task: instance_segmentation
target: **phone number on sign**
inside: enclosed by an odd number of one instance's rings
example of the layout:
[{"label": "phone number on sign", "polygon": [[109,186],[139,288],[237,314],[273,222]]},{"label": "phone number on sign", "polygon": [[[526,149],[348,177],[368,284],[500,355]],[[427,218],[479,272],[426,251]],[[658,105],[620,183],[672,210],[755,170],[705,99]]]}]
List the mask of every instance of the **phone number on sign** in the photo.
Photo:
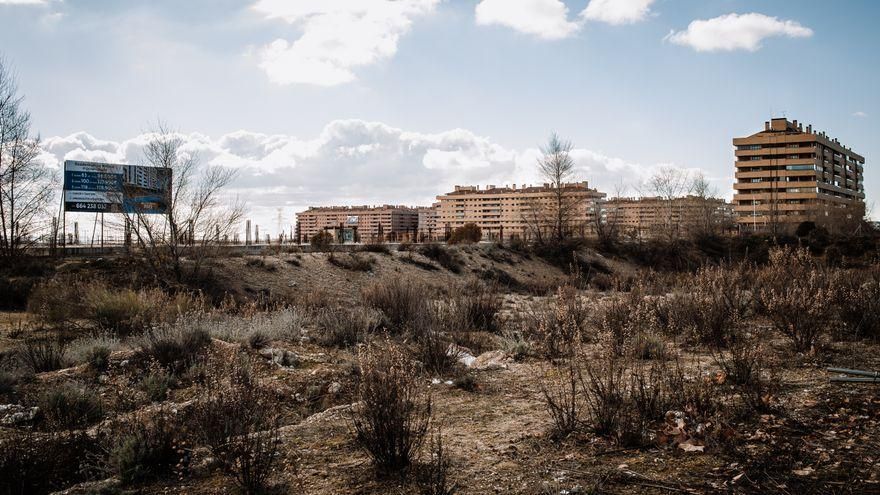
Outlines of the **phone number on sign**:
[{"label": "phone number on sign", "polygon": [[79,203],[74,203],[74,209],[98,210],[107,210],[109,206],[105,203],[81,203],[77,202]]}]

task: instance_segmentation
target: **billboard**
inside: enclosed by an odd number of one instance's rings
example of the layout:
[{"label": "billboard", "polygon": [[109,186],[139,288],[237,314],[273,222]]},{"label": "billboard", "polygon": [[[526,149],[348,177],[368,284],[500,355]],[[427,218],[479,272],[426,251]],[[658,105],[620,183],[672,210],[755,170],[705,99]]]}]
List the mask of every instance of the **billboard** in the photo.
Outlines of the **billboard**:
[{"label": "billboard", "polygon": [[165,168],[66,160],[64,164],[64,183],[63,190],[65,211],[74,212],[138,213],[162,214],[167,213],[171,190],[172,170]]}]

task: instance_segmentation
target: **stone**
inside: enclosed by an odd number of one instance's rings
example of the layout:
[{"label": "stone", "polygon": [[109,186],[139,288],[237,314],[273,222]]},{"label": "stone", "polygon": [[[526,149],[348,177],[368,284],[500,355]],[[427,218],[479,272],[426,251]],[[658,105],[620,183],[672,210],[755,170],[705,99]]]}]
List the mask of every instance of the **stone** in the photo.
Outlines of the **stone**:
[{"label": "stone", "polygon": [[336,394],[340,392],[342,388],[341,384],[338,382],[333,381],[329,386],[328,389],[328,393],[332,394]]},{"label": "stone", "polygon": [[299,356],[292,352],[284,349],[276,348],[264,348],[259,351],[260,355],[276,365],[283,367],[295,367],[300,361]]},{"label": "stone", "polygon": [[8,426],[16,425],[29,422],[33,420],[39,412],[39,407],[29,407],[16,404],[7,404],[5,405],[0,405],[0,424]]},{"label": "stone", "polygon": [[506,369],[510,360],[509,356],[503,350],[496,350],[486,352],[476,357],[469,366],[473,369],[486,371],[487,370]]}]

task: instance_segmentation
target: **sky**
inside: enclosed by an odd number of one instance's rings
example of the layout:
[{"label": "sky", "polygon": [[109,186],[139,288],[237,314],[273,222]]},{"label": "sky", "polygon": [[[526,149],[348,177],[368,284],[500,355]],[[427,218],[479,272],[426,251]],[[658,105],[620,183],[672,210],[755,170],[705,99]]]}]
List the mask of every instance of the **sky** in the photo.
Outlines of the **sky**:
[{"label": "sky", "polygon": [[541,182],[535,170],[540,146],[553,131],[572,142],[578,177],[603,191],[638,195],[648,177],[665,165],[705,173],[721,197],[731,199],[734,172],[732,138],[756,133],[770,117],[786,116],[825,131],[866,158],[865,187],[869,209],[880,192],[880,176],[871,165],[879,152],[880,97],[875,89],[880,70],[879,1],[693,0],[153,0],[0,0],[0,56],[14,69],[36,132],[42,136],[46,164],[58,167],[65,158],[141,164],[143,146],[160,120],[179,132],[204,166],[233,167],[239,173],[229,192],[247,202],[250,217],[265,232],[290,229],[295,213],[310,205],[394,203],[424,206],[457,184],[517,184]]}]

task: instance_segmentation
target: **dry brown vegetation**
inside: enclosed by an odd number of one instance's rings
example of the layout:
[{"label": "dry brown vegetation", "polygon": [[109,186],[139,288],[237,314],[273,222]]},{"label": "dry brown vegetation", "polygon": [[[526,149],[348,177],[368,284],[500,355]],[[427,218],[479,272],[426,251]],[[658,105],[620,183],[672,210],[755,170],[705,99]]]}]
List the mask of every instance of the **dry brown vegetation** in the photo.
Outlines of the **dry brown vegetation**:
[{"label": "dry brown vegetation", "polygon": [[[625,259],[582,250],[569,274],[518,247],[430,245],[391,251],[380,245],[355,254],[278,254],[273,256],[216,258],[210,264],[214,284],[226,284],[227,297],[210,297],[187,286],[159,288],[109,262],[38,271],[26,312],[4,314],[0,339],[0,493],[46,493],[73,488],[72,493],[396,493],[442,494],[499,493],[873,493],[880,490],[880,407],[875,384],[830,384],[826,366],[879,370],[880,361],[880,267],[870,262],[832,262],[795,248],[770,248],[765,259],[707,263],[690,271],[655,271],[637,267]],[[349,259],[371,259],[366,272],[347,265]],[[483,274],[501,271],[515,283],[502,284]],[[437,267],[428,271],[406,259]]]}]

